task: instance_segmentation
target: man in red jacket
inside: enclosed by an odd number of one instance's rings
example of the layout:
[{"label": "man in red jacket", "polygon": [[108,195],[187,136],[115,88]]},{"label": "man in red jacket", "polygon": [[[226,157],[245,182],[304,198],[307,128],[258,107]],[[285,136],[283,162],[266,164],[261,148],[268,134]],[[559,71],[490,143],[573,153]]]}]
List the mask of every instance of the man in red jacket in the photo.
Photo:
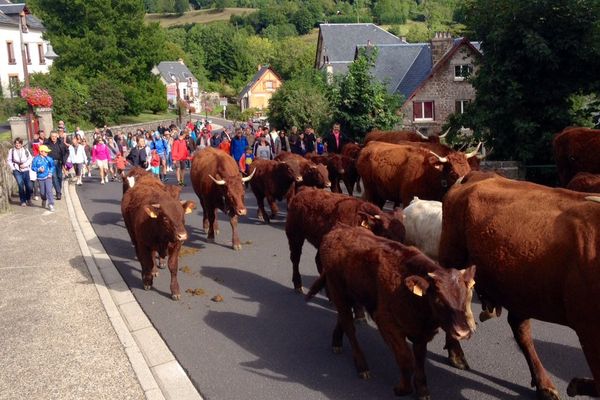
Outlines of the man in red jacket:
[{"label": "man in red jacket", "polygon": [[173,163],[176,168],[176,175],[179,186],[185,186],[184,180],[185,168],[185,162],[190,156],[187,145],[184,132],[180,131],[177,138],[173,141],[172,148],[172,157]]}]

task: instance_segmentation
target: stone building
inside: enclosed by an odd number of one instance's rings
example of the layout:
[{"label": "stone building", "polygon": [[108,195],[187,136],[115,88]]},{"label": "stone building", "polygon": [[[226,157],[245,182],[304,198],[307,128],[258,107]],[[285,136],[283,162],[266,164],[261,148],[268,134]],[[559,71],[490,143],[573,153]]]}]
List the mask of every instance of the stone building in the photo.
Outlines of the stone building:
[{"label": "stone building", "polygon": [[[377,59],[372,72],[375,77],[386,85],[388,92],[401,95],[403,99],[401,111],[403,115],[402,128],[416,130],[426,134],[438,133],[450,114],[463,112],[467,104],[475,99],[475,91],[467,78],[475,72],[477,58],[481,57],[479,42],[471,42],[464,38],[454,38],[448,33],[438,33],[427,43],[407,43],[404,38],[399,38],[372,24],[322,24],[320,28],[315,65],[317,69],[325,70],[329,73],[346,73],[348,64],[357,57],[362,49],[370,51],[377,49]],[[351,57],[347,50],[353,48]]]}]

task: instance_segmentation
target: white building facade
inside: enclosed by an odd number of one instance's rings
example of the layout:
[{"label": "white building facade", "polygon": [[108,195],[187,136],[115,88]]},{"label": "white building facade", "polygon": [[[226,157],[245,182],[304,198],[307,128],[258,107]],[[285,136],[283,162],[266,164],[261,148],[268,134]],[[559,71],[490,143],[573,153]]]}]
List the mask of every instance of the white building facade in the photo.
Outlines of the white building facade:
[{"label": "white building facade", "polygon": [[165,61],[161,62],[152,69],[152,73],[158,76],[163,84],[166,86],[167,100],[170,108],[176,108],[177,98],[186,101],[190,106],[194,107],[197,113],[201,111],[200,95],[198,81],[180,58],[178,61]]},{"label": "white building facade", "polygon": [[[51,59],[46,58],[49,43],[42,38],[44,27],[38,19],[30,15],[21,16],[21,14],[28,14],[29,12],[25,4],[15,4],[9,3],[5,0],[0,0],[0,85],[3,96],[8,98],[18,96],[12,89],[16,83],[24,81],[25,77],[23,62],[27,62],[27,70],[29,74],[36,73],[47,73],[52,63]],[[22,45],[25,53],[25,58],[22,54]],[[21,33],[21,25],[23,28]]]}]

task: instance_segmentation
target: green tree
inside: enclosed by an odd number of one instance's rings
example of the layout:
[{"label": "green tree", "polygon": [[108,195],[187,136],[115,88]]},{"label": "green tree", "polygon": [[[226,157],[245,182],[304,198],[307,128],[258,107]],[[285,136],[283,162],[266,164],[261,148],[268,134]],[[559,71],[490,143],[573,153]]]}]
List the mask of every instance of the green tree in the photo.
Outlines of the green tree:
[{"label": "green tree", "polygon": [[469,113],[459,120],[485,134],[486,145],[493,146],[496,158],[520,160],[525,162],[544,163],[552,162],[551,141],[552,136],[573,122],[570,100],[572,95],[597,92],[600,85],[600,76],[596,73],[600,68],[600,3],[596,0],[548,0],[529,2],[514,0],[499,2],[484,0],[471,2],[467,11],[467,26],[473,31],[470,36],[482,41],[483,56],[477,73],[472,81],[477,91],[477,96]]},{"label": "green tree", "polygon": [[155,114],[167,110],[168,104],[167,102],[166,89],[165,85],[157,78],[151,80],[148,84],[149,86],[148,95],[144,97],[144,108],[151,111]]},{"label": "green tree", "polygon": [[[92,86],[103,76],[109,76],[122,95],[124,88],[132,82],[142,84],[152,78],[150,71],[157,61],[165,58],[165,36],[163,30],[156,24],[145,24],[144,19],[144,4],[141,0],[97,1],[71,0],[31,0],[28,4],[36,15],[42,19],[46,28],[45,36],[51,41],[55,50],[61,56],[52,64],[58,73],[71,76],[79,82],[84,82]],[[135,104],[140,104],[140,97],[147,94],[139,91],[125,89],[126,101],[134,106],[119,108],[123,112],[134,112],[139,109]]]},{"label": "green tree", "polygon": [[329,92],[329,97],[334,109],[333,117],[335,121],[340,123],[344,131],[355,140],[362,140],[365,134],[375,128],[386,130],[392,129],[401,120],[398,111],[401,106],[401,98],[397,95],[389,94],[384,84],[380,82],[372,75],[371,71],[374,66],[377,56],[377,48],[370,50],[362,50],[357,59],[349,66],[348,73],[342,76],[337,76]]},{"label": "green tree", "polygon": [[322,131],[330,124],[332,111],[330,103],[326,93],[326,84],[323,76],[319,73],[313,70],[308,70],[304,74],[289,81],[285,81],[281,87],[274,94],[269,103],[268,117],[271,125],[278,129],[296,126],[302,127],[311,126],[315,128],[317,132]]},{"label": "green tree", "polygon": [[291,21],[294,25],[299,35],[303,35],[309,33],[312,29],[316,23],[316,19],[314,15],[306,8],[300,8],[292,17]]},{"label": "green tree", "polygon": [[190,5],[188,0],[175,0],[174,9],[175,13],[182,14],[189,10]]},{"label": "green tree", "polygon": [[90,99],[89,104],[91,121],[98,126],[117,121],[119,116],[122,115],[126,106],[125,96],[117,84],[104,77],[100,77],[90,88]]},{"label": "green tree", "polygon": [[411,0],[378,0],[373,9],[373,14],[379,24],[404,24],[408,18],[411,10],[411,4],[416,4]]},{"label": "green tree", "polygon": [[271,64],[284,80],[287,80],[301,75],[303,71],[313,69],[315,60],[316,48],[316,41],[307,41],[300,37],[288,37],[274,42],[275,54]]}]

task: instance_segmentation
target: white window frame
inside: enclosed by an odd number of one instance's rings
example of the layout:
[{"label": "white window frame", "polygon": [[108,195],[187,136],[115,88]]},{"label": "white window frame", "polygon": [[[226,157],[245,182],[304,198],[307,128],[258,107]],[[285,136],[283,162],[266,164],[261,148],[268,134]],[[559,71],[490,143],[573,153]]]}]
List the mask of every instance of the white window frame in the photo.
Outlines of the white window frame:
[{"label": "white window frame", "polygon": [[431,103],[432,105],[432,116],[431,118],[427,117],[419,118],[414,117],[414,121],[417,122],[427,122],[434,121],[435,113],[435,101],[431,100],[432,101],[414,101],[413,104],[413,117],[414,115],[414,108],[416,103],[420,103],[421,105],[421,115],[425,115],[425,104],[427,103]]},{"label": "white window frame", "polygon": [[455,112],[457,112],[461,114],[464,114],[466,106],[470,103],[471,100],[466,99],[462,99],[460,100],[455,100],[455,103],[460,103],[460,110],[456,111],[455,109]]},{"label": "white window frame", "polygon": [[[454,65],[454,81],[463,81],[470,76],[473,72],[473,66],[470,64],[457,64],[459,65]],[[466,69],[467,74],[465,75],[464,70]],[[457,70],[458,67],[458,72]]]}]

